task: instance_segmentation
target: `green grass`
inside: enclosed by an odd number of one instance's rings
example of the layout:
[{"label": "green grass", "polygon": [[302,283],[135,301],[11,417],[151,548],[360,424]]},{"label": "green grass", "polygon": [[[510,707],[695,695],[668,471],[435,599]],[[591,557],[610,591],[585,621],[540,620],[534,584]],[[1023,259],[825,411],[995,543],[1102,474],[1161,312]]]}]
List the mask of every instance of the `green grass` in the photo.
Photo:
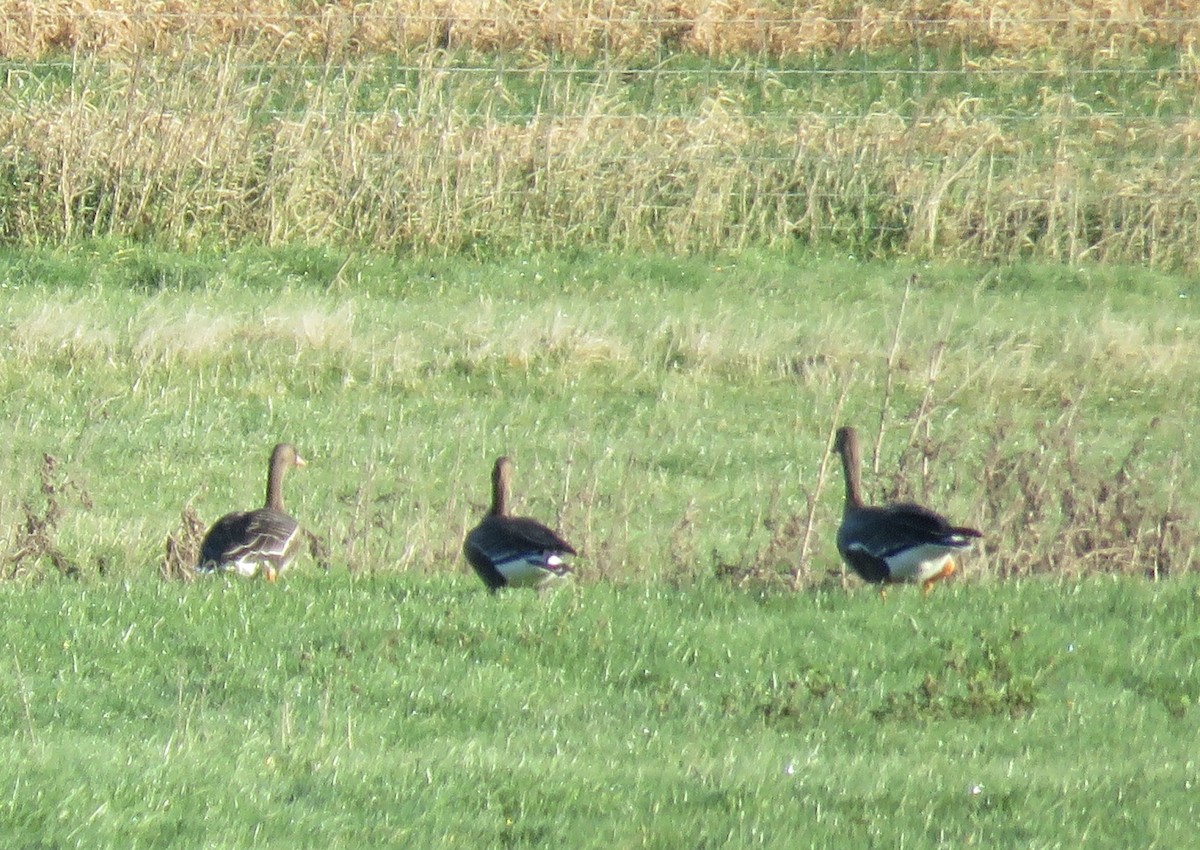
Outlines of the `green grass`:
[{"label": "green grass", "polygon": [[5,682],[0,738],[6,741],[0,814],[9,847],[200,847],[537,846],[610,847],[1079,846],[1184,846],[1195,818],[1197,668],[1199,589],[1193,579],[1154,585],[1126,578],[946,586],[928,599],[906,592],[753,593],[703,581],[683,589],[643,583],[564,586],[551,593],[487,597],[468,576],[393,575],[354,580],[344,574],[294,577],[279,588],[258,583],[48,582],[1,586]]},{"label": "green grass", "polygon": [[[1160,48],[1012,56],[917,45],[913,49],[716,60],[666,55],[649,67],[468,52],[273,64],[236,49],[202,61],[153,56],[4,64],[13,81],[0,223],[0,575],[0,831],[9,847],[1181,847],[1196,821],[1200,523],[1192,425],[1200,415],[1200,323],[1196,263],[1187,120],[1196,110],[1185,54]],[[866,438],[871,498],[918,498],[986,531],[984,541],[929,598],[897,588],[885,599],[844,574],[832,545],[841,503],[839,470],[827,466],[830,429],[856,423]],[[202,522],[261,501],[266,454],[277,439],[294,440],[310,463],[287,481],[290,509],[332,548],[328,573],[305,557],[282,583],[160,580],[165,543],[192,509]],[[518,508],[554,523],[581,549],[576,580],[549,593],[488,596],[462,562],[458,546],[486,503],[488,468],[500,452],[516,457]]]},{"label": "green grass", "polygon": [[[0,822],[10,847],[721,846],[1183,846],[1194,821],[1197,612],[1194,463],[1187,442],[1200,366],[1192,278],[1114,268],[928,266],[905,295],[912,269],[768,252],[691,259],[610,253],[544,254],[493,261],[405,259],[302,248],[178,254],[117,242],[91,242],[69,250],[14,251],[0,257],[0,519],[1,586]],[[819,478],[831,426],[853,421],[871,438],[885,422],[881,470],[866,477],[873,495],[913,492],[989,534],[958,576],[926,598],[899,588],[885,598],[843,576],[831,541],[841,503],[837,470]],[[290,509],[334,549],[328,574],[305,557],[281,584],[158,580],[165,542],[188,504],[204,519],[261,501],[266,451],[279,438],[295,440],[311,463],[287,481]],[[557,524],[582,550],[577,580],[550,593],[488,596],[457,554],[463,533],[482,511],[492,458],[514,454],[520,508]],[[1146,553],[1160,520],[1166,524],[1169,581],[1145,582]],[[41,555],[17,561],[31,517],[45,519]],[[813,535],[805,555],[799,532],[811,514]],[[794,569],[805,592],[788,592]]]},{"label": "green grass", "polygon": [[[40,457],[58,457],[65,513],[55,532],[60,549],[84,572],[140,577],[154,570],[186,504],[205,520],[260,501],[266,454],[276,439],[292,439],[311,464],[288,480],[288,501],[298,517],[333,543],[335,567],[359,571],[460,569],[458,545],[486,501],[489,464],[501,452],[515,455],[521,509],[559,525],[585,552],[584,578],[710,574],[721,565],[786,573],[800,564],[815,579],[840,569],[830,541],[840,506],[840,472],[821,468],[831,427],[854,422],[871,438],[885,425],[879,472],[866,475],[872,495],[914,495],[991,532],[993,544],[975,559],[978,574],[1074,570],[1089,556],[1088,568],[1139,572],[1160,519],[1183,533],[1165,569],[1189,568],[1195,539],[1188,507],[1198,496],[1186,434],[1196,411],[1200,327],[1185,307],[1200,294],[1191,278],[1119,269],[929,267],[906,299],[903,281],[910,269],[756,252],[711,260],[608,254],[542,255],[485,263],[463,260],[397,260],[306,249],[177,255],[115,243],[94,243],[76,250],[15,252],[0,260],[3,365],[0,369],[0,516],[13,548],[24,503],[40,512]],[[1066,492],[1084,506],[1117,491],[1142,514],[1132,520],[1105,511],[1073,520],[1080,530],[1128,538],[1061,553]],[[811,515],[815,524],[808,553],[779,529]],[[1124,458],[1140,445],[1126,482],[1112,487]]]}]

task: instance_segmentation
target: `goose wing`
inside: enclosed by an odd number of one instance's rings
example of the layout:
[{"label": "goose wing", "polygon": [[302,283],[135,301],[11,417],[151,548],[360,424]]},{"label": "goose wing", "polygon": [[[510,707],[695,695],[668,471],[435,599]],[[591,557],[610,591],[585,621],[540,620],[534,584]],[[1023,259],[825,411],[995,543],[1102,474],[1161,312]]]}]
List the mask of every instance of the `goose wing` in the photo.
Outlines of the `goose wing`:
[{"label": "goose wing", "polygon": [[466,536],[463,548],[465,557],[488,587],[493,590],[505,585],[535,585],[550,574],[561,576],[571,571],[560,556],[577,553],[575,549],[557,533],[540,522],[529,518],[489,515]]},{"label": "goose wing", "polygon": [[282,512],[270,509],[259,509],[254,511],[229,513],[216,521],[202,542],[198,569],[202,571],[232,568],[243,574],[251,574],[263,563],[272,564],[276,570],[282,571],[295,556],[300,542],[299,525],[293,518]]},{"label": "goose wing", "polygon": [[465,547],[469,558],[473,551],[495,562],[532,553],[577,554],[575,549],[557,533],[538,521],[530,518],[501,516],[488,516],[468,534]]},{"label": "goose wing", "polygon": [[561,536],[555,531],[537,520],[526,517],[506,517],[496,517],[497,531],[512,543],[523,545],[531,549],[562,554],[577,554],[575,549]]},{"label": "goose wing", "polygon": [[905,550],[928,545],[953,548],[968,547],[971,538],[981,537],[981,533],[972,528],[953,526],[941,515],[923,506],[912,504],[897,504],[884,507],[862,508],[845,517],[838,535],[839,548],[863,551],[877,558],[886,558]]}]

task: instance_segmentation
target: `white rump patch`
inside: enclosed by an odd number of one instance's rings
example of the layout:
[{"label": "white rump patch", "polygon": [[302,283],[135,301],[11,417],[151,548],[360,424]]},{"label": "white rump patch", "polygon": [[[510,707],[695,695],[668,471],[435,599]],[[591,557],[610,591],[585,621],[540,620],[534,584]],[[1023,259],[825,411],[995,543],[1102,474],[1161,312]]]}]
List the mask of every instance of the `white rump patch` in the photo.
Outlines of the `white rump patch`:
[{"label": "white rump patch", "polygon": [[923,582],[936,575],[940,574],[957,548],[933,544],[925,544],[903,550],[885,559],[892,579],[896,581],[904,581]]}]

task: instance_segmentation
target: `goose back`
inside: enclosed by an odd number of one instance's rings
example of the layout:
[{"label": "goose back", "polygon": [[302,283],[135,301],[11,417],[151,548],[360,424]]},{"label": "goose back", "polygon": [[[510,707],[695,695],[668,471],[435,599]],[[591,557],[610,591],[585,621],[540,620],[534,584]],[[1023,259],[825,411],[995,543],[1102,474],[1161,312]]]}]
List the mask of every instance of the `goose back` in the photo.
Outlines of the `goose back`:
[{"label": "goose back", "polygon": [[231,571],[247,578],[260,572],[272,582],[290,566],[301,549],[304,536],[296,520],[285,512],[282,490],[283,482],[289,468],[307,465],[291,443],[279,443],[273,449],[269,462],[265,503],[263,508],[249,511],[228,513],[215,522],[202,541],[197,572]]},{"label": "goose back", "polygon": [[896,504],[882,507],[860,507],[845,513],[837,534],[837,546],[842,557],[853,570],[868,582],[924,581],[943,570],[952,554],[970,546],[973,539],[982,536],[976,529],[953,526],[943,517],[930,509],[915,504]]},{"label": "goose back", "polygon": [[299,552],[302,544],[302,536],[298,522],[285,513],[267,508],[243,512],[234,512],[219,518],[206,535],[201,546],[199,570],[203,572],[229,570],[248,578],[261,571],[267,578],[273,578],[287,570]]},{"label": "goose back", "polygon": [[954,526],[940,514],[921,505],[902,503],[880,506],[865,506],[861,493],[860,473],[861,463],[855,429],[847,426],[838,430],[833,448],[841,455],[846,489],[843,517],[836,536],[838,550],[846,564],[863,579],[873,583],[915,581],[924,582],[927,591],[933,582],[954,572],[953,554],[972,545],[973,539],[983,536],[979,531],[963,526]]},{"label": "goose back", "polygon": [[464,556],[488,589],[493,592],[504,586],[539,586],[550,578],[563,576],[571,571],[563,556],[577,554],[576,550],[558,533],[536,519],[511,515],[507,508],[512,465],[506,456],[497,459],[493,468],[491,505],[486,515],[466,536],[463,546]]}]

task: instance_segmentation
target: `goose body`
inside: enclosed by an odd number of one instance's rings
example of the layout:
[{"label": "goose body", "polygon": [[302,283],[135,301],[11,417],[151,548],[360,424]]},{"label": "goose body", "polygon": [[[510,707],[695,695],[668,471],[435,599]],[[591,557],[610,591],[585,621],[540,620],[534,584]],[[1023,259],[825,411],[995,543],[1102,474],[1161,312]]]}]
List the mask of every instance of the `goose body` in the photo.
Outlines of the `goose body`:
[{"label": "goose body", "polygon": [[963,526],[954,526],[943,516],[923,506],[905,503],[882,506],[866,506],[861,498],[860,459],[856,433],[853,428],[843,427],[836,433],[835,450],[841,455],[846,486],[846,497],[842,520],[837,533],[837,548],[845,563],[864,580],[873,583],[920,582],[927,593],[935,582],[956,572],[954,556],[972,545],[973,540],[982,536],[978,530]]},{"label": "goose body", "polygon": [[563,556],[577,554],[575,549],[556,532],[536,519],[511,515],[506,508],[513,463],[506,457],[500,457],[495,463],[492,475],[492,501],[488,513],[466,536],[463,546],[464,557],[492,593],[503,587],[538,587],[550,580],[564,576],[570,572]]},{"label": "goose body", "polygon": [[287,514],[283,504],[282,483],[287,470],[294,466],[304,466],[305,462],[291,444],[281,443],[273,449],[269,467],[266,502],[264,508],[227,514],[216,521],[203,538],[197,572],[234,572],[241,576],[251,577],[261,572],[268,581],[274,581],[289,567],[301,548],[303,534],[296,520]]}]

